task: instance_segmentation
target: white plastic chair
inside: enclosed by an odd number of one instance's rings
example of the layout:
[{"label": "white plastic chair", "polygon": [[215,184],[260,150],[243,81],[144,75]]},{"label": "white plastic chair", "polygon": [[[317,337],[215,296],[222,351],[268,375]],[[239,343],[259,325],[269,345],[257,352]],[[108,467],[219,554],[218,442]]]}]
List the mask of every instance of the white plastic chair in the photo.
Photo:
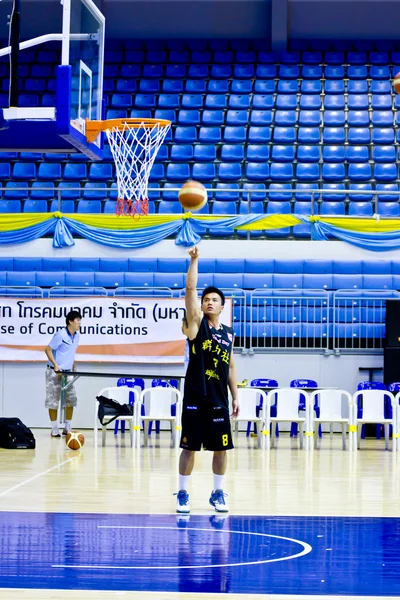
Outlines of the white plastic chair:
[{"label": "white plastic chair", "polygon": [[[393,429],[393,435],[397,434],[397,426],[398,412],[396,408],[395,401],[393,394],[385,390],[358,390],[353,396],[355,423],[357,427],[357,447],[360,448],[361,442],[361,426],[366,423],[383,424],[385,432],[385,449],[389,450],[389,426],[392,425]],[[391,403],[393,415],[391,419],[385,417],[385,396],[389,397]],[[362,416],[358,418],[358,400],[362,396]]]},{"label": "white plastic chair", "polygon": [[[264,446],[261,440],[266,438],[262,434],[264,429],[265,413],[265,408],[267,404],[267,394],[262,390],[247,388],[238,388],[237,391],[240,409],[239,416],[240,417],[233,422],[233,428],[237,436],[238,435],[239,427],[239,422],[243,421],[258,424],[257,430],[258,447]],[[260,400],[262,401],[262,406],[257,417],[257,410],[260,405]]]},{"label": "white plastic chair", "polygon": [[[299,428],[299,434],[300,448],[302,449],[304,445],[304,426],[308,424],[309,416],[309,395],[303,388],[279,388],[270,392],[267,397],[267,406],[265,418],[267,437],[267,446],[268,444],[268,433],[270,430],[270,424],[272,424],[271,447],[274,447],[275,439],[275,422],[286,422],[297,423]],[[305,417],[299,417],[299,410],[300,396],[304,396],[306,401],[306,406]],[[270,417],[270,406],[276,403],[276,417]]]},{"label": "white plastic chair", "polygon": [[400,450],[400,392],[395,394],[394,407],[394,415],[396,423],[396,429],[393,429],[393,452]]},{"label": "white plastic chair", "polygon": [[[353,401],[351,394],[344,390],[331,390],[328,389],[315,391],[310,394],[309,424],[308,431],[314,433],[314,447],[317,448],[318,442],[318,428],[321,423],[330,423],[330,430],[332,434],[332,426],[335,422],[342,425],[342,446],[344,451],[346,448],[346,439],[347,427],[349,431],[349,449],[352,450],[356,448],[355,439],[355,432],[352,428],[354,420]],[[348,417],[344,416],[343,405],[343,397],[347,398],[348,412]],[[319,417],[315,416],[315,405],[316,400],[319,408]]]},{"label": "white plastic chair", "polygon": [[[136,438],[136,443],[139,448],[140,442],[140,422],[144,421],[144,442],[147,447],[148,441],[148,432],[147,421],[169,421],[171,425],[171,435],[173,447],[177,446],[178,436],[181,429],[181,404],[182,396],[180,391],[172,387],[162,387],[158,386],[153,388],[148,388],[142,391],[135,412],[135,428],[139,435]],[[176,404],[176,416],[171,416],[171,405]],[[141,407],[144,403],[145,409],[145,415],[141,415]]]},{"label": "white plastic chair", "polygon": [[[112,399],[121,404],[129,404],[130,395],[133,391],[134,395],[134,411],[138,403],[139,395],[137,391],[127,387],[108,387],[101,390],[98,395],[107,397],[107,398]],[[122,415],[118,416],[118,420],[128,422],[129,424],[129,429],[131,446],[134,446],[134,441],[135,433],[134,429],[135,419],[135,414],[128,416],[124,416]],[[98,403],[96,399],[95,405],[94,426],[94,446],[97,447],[98,441],[98,427],[99,423],[98,416]],[[106,434],[108,422],[102,425],[102,446],[105,446],[106,440]]]}]

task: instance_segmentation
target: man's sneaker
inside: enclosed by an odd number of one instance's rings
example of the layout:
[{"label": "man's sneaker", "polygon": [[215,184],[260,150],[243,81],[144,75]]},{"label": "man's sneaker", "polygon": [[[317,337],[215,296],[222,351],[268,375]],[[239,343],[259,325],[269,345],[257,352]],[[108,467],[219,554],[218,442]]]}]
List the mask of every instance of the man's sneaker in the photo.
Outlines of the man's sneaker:
[{"label": "man's sneaker", "polygon": [[177,495],[176,512],[179,513],[190,513],[189,495],[186,490],[181,490],[177,493],[173,495]]},{"label": "man's sneaker", "polygon": [[65,436],[67,436],[70,432],[71,434],[71,428],[67,428],[65,426],[62,432],[62,435]]},{"label": "man's sneaker", "polygon": [[52,430],[51,433],[51,437],[54,438],[60,438],[61,436],[59,432],[59,430]]},{"label": "man's sneaker", "polygon": [[216,512],[228,512],[229,510],[228,506],[225,501],[225,498],[226,494],[221,490],[215,490],[211,492],[211,497],[210,495],[209,503],[215,508]]}]

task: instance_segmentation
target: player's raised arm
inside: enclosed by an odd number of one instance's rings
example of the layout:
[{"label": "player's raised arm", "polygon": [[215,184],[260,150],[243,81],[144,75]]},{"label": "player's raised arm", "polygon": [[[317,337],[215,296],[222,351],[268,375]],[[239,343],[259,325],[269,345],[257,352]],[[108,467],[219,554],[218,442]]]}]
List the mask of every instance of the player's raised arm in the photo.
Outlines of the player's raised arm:
[{"label": "player's raised arm", "polygon": [[190,331],[189,337],[192,338],[192,334],[196,335],[198,331],[192,331],[192,327],[199,327],[201,320],[201,312],[199,307],[199,303],[197,291],[198,273],[198,267],[199,251],[196,246],[188,251],[189,255],[191,259],[186,279],[186,285],[185,302],[189,333]]}]

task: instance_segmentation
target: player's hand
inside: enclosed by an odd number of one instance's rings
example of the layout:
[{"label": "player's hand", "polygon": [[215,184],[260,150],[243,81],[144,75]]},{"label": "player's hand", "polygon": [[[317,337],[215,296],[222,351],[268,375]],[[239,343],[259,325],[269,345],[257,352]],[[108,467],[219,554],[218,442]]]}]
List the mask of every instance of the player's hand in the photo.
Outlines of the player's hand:
[{"label": "player's hand", "polygon": [[199,250],[197,246],[194,246],[194,247],[188,250],[188,253],[192,260],[193,259],[198,259],[199,257]]},{"label": "player's hand", "polygon": [[240,410],[239,403],[237,399],[236,400],[232,400],[232,411],[231,418],[236,419],[238,418]]},{"label": "player's hand", "polygon": [[62,370],[58,365],[57,363],[54,367],[54,371],[57,373],[61,373],[62,371]]}]

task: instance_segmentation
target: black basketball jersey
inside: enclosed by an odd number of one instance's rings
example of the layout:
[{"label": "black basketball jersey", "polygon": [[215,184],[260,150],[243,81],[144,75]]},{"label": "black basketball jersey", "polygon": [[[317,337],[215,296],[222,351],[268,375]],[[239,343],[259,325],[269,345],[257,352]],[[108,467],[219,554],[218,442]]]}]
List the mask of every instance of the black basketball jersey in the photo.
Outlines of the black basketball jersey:
[{"label": "black basketball jersey", "polygon": [[232,328],[221,324],[220,328],[216,329],[203,317],[196,338],[189,341],[190,349],[189,362],[185,379],[184,394],[184,402],[189,403],[200,397],[206,401],[217,405],[228,406],[228,383],[230,359],[233,345],[234,333]]}]

